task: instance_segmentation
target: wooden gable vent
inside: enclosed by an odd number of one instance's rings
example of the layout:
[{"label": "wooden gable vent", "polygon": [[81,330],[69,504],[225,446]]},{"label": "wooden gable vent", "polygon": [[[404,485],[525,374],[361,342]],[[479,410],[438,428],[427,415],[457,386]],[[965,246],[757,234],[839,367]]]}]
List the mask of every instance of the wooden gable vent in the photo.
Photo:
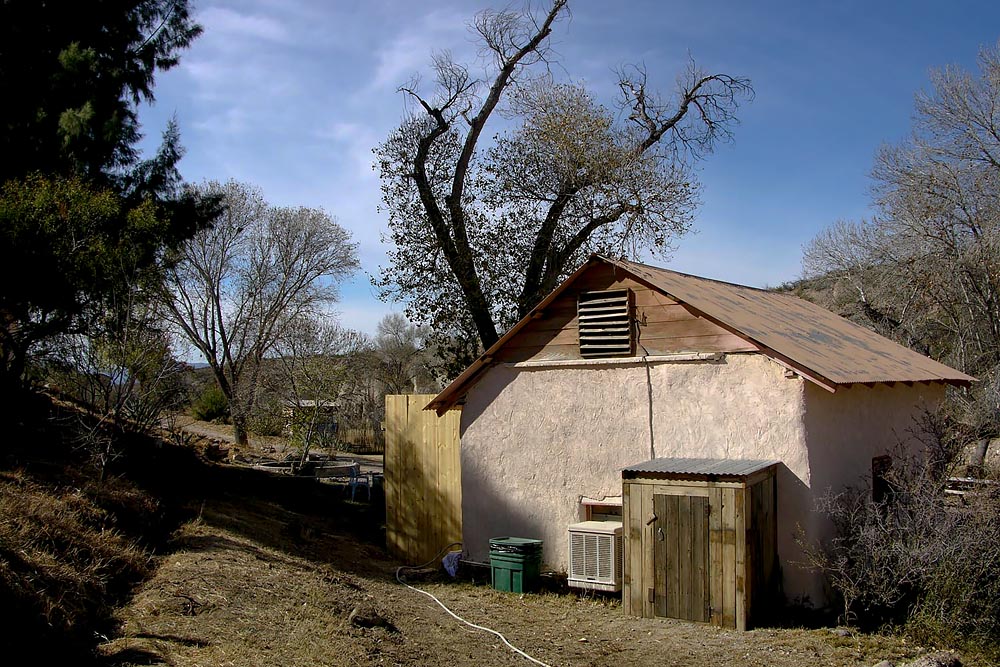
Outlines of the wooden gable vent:
[{"label": "wooden gable vent", "polygon": [[593,357],[630,356],[634,354],[634,340],[631,316],[634,299],[631,289],[610,290],[585,292],[579,295],[578,304],[579,339],[581,356],[587,358]]}]

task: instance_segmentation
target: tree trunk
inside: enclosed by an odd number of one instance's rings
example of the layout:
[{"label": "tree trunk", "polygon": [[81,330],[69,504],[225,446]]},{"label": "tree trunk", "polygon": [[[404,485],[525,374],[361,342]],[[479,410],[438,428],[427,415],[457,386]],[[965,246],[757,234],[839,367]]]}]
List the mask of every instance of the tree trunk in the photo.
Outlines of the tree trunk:
[{"label": "tree trunk", "polygon": [[985,460],[990,442],[990,438],[982,438],[977,443],[970,458],[970,462],[966,472],[967,476],[975,478],[983,477]]},{"label": "tree trunk", "polygon": [[312,410],[303,441],[303,448],[299,463],[300,470],[307,462],[310,450],[315,431],[315,426],[318,416],[319,407],[318,406]]},{"label": "tree trunk", "polygon": [[249,442],[248,438],[249,434],[248,425],[249,417],[242,407],[237,406],[231,401],[230,408],[230,414],[233,427],[234,439],[236,444],[244,447],[248,446]]}]

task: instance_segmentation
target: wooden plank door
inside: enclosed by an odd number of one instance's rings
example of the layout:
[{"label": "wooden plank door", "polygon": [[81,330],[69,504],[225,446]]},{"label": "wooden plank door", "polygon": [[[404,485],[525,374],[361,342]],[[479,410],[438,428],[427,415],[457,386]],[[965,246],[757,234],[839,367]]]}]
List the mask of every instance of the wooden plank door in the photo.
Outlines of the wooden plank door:
[{"label": "wooden plank door", "polygon": [[653,501],[655,519],[653,527],[654,573],[654,608],[657,616],[704,622],[708,622],[710,618],[709,560],[709,503],[707,497],[654,494]]}]

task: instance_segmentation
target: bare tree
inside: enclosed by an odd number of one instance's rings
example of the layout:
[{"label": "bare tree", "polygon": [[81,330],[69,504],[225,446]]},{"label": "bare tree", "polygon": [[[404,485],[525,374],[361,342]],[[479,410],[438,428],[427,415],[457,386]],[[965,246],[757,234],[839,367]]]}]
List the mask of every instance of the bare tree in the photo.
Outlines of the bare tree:
[{"label": "bare tree", "polygon": [[221,194],[226,210],[213,227],[202,231],[184,245],[166,279],[166,314],[209,363],[219,387],[227,397],[237,443],[248,443],[248,419],[255,397],[262,359],[295,321],[318,313],[337,298],[337,283],[358,268],[355,245],[351,242],[349,233],[322,210],[303,208],[281,208],[268,205],[256,188],[234,182],[205,184],[203,194]]},{"label": "bare tree", "polygon": [[[583,86],[553,82],[548,66],[552,56],[549,41],[554,25],[568,11],[566,0],[554,0],[547,12],[485,11],[471,25],[488,65],[481,79],[445,52],[433,56],[434,90],[425,96],[416,83],[400,88],[416,108],[377,150],[393,248],[389,254],[393,268],[376,281],[385,297],[406,299],[409,318],[433,326],[436,335],[473,334],[484,347],[496,342],[499,332],[525,314],[590,251],[630,256],[642,247],[668,252],[674,239],[689,229],[699,188],[689,166],[728,138],[739,99],[753,95],[748,79],[704,72],[693,64],[678,80],[676,94],[665,100],[649,89],[643,68],[623,68],[619,74],[619,108],[610,110],[595,102]],[[501,112],[514,127],[484,145],[483,134],[490,119]]]},{"label": "bare tree", "polygon": [[427,346],[427,332],[422,328],[412,324],[403,316],[397,313],[389,313],[378,322],[373,351],[376,361],[375,375],[384,388],[384,394],[398,394],[423,391],[436,391],[440,388],[433,375],[431,354]]},{"label": "bare tree", "polygon": [[344,423],[343,415],[353,411],[357,385],[363,375],[365,363],[364,354],[370,346],[365,334],[343,328],[325,318],[300,318],[293,326],[289,327],[273,349],[282,371],[276,376],[281,385],[278,390],[292,414],[291,425],[294,439],[301,447],[300,466],[307,461],[310,450],[316,445],[331,447],[336,441],[335,424]]},{"label": "bare tree", "polygon": [[837,277],[841,303],[859,320],[920,351],[946,361],[984,380],[972,392],[956,396],[960,420],[973,436],[984,440],[1000,434],[997,380],[1000,375],[1000,111],[1000,50],[993,48],[980,51],[980,77],[950,66],[931,74],[932,92],[918,95],[912,136],[898,145],[885,146],[879,152],[874,169],[876,217],[866,222],[841,222],[817,236],[805,250],[804,266],[807,276],[832,275]]}]

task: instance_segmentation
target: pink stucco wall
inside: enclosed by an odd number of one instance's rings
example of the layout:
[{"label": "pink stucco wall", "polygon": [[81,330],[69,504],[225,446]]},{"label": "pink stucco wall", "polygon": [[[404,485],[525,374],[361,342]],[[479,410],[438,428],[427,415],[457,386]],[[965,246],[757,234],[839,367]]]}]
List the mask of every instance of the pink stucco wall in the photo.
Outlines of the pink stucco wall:
[{"label": "pink stucco wall", "polygon": [[859,481],[876,450],[890,447],[888,440],[912,424],[916,405],[939,400],[944,392],[938,388],[898,386],[844,389],[833,395],[798,377],[786,377],[783,368],[760,354],[731,354],[717,360],[602,366],[517,368],[507,365],[494,366],[469,392],[462,414],[462,497],[464,545],[471,559],[487,561],[489,537],[508,535],[543,539],[545,567],[566,570],[567,526],[582,519],[580,499],[621,495],[621,467],[658,457],[773,459],[781,461],[778,486],[779,550],[787,595],[817,600],[823,596],[818,578],[795,565],[801,559],[792,535],[797,524],[820,534],[826,527],[812,514],[813,496],[831,487]]},{"label": "pink stucco wall", "polygon": [[[807,486],[791,485],[784,489],[784,498],[779,494],[779,502],[784,506],[806,503],[812,508],[817,497],[840,490],[846,485],[853,486],[870,483],[872,458],[889,453],[892,457],[921,455],[926,435],[920,430],[926,411],[940,405],[945,395],[945,385],[876,385],[872,387],[853,385],[832,394],[809,382],[804,384],[806,410],[804,423],[809,455],[808,476],[803,480]],[[832,536],[832,526],[819,514],[811,511],[796,519],[811,540],[822,540]],[[791,595],[808,594],[812,601],[825,600],[825,593],[820,586],[822,582],[815,578],[785,591]],[[798,552],[788,548],[789,560],[798,560],[793,555]]]}]

